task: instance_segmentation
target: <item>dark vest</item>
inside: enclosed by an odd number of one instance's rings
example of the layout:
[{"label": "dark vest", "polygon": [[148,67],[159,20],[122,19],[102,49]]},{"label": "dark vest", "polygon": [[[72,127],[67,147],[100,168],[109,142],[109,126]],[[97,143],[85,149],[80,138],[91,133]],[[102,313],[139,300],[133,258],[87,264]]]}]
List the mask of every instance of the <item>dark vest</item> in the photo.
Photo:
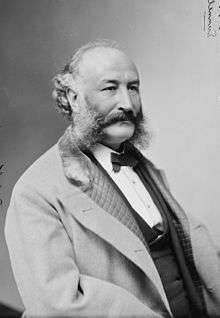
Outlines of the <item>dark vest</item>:
[{"label": "dark vest", "polygon": [[134,216],[149,246],[150,252],[161,279],[170,307],[174,317],[193,317],[192,314],[193,310],[186,288],[179,265],[178,265],[174,249],[173,249],[169,226],[167,221],[163,216],[164,231],[162,235],[155,229],[151,229],[139,215],[134,211],[133,212]]}]

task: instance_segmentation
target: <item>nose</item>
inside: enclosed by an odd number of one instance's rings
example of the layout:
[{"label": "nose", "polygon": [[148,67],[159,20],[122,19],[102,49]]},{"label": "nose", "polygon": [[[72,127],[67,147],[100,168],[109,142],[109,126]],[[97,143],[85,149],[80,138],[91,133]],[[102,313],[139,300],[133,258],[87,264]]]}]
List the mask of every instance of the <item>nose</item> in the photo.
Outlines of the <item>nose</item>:
[{"label": "nose", "polygon": [[136,116],[136,111],[135,111],[133,103],[130,95],[127,89],[123,89],[121,92],[118,105],[118,109],[122,111],[128,112],[132,112],[134,116],[135,114]]}]

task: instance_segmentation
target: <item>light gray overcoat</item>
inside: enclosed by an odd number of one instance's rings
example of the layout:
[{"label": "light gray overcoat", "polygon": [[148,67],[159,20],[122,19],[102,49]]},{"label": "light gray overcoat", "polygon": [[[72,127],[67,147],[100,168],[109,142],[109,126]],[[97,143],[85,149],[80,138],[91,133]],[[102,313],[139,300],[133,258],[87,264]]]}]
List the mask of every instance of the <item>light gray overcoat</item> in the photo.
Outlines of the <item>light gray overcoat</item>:
[{"label": "light gray overcoat", "polygon": [[[17,183],[14,188],[6,219],[5,233],[12,266],[17,285],[26,310],[27,317],[140,317],[167,317],[171,315],[167,299],[159,276],[140,231],[132,215],[127,202],[121,195],[105,173],[90,161],[82,152],[71,149],[65,141],[60,142],[60,147],[56,144],[33,164],[24,174]],[[160,172],[147,159],[145,163],[147,168],[176,217],[182,225],[186,235],[191,239],[194,260],[203,284],[203,290],[206,303],[210,316],[214,317],[220,315],[220,265],[215,248],[205,227],[191,216],[185,214],[170,192]]]}]

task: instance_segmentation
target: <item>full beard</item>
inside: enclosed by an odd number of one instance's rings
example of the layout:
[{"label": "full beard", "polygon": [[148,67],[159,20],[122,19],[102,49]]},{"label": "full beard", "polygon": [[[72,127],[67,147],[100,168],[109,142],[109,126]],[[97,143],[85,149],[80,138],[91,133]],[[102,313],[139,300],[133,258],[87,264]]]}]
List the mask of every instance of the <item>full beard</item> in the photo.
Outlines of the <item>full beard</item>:
[{"label": "full beard", "polygon": [[103,132],[103,128],[114,123],[125,120],[129,120],[134,123],[135,128],[133,136],[127,140],[129,142],[135,146],[139,148],[144,150],[148,148],[151,140],[152,135],[148,124],[148,120],[143,114],[141,110],[136,117],[133,116],[127,113],[122,113],[122,112],[112,115],[104,116],[96,111],[87,104],[82,112],[76,114],[72,120],[71,129],[71,133],[74,140],[77,146],[81,151],[90,150],[98,143],[102,143],[105,138],[105,133]]}]

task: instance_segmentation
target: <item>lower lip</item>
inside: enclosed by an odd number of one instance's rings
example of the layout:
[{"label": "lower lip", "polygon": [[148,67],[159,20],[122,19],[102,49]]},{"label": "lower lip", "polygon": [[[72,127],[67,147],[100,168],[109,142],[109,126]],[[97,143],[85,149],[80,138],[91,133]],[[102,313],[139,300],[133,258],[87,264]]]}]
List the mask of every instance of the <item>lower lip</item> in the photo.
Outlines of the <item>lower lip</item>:
[{"label": "lower lip", "polygon": [[126,120],[121,120],[123,121],[118,121],[109,125],[104,126],[106,127],[114,125],[134,125],[132,121]]}]

